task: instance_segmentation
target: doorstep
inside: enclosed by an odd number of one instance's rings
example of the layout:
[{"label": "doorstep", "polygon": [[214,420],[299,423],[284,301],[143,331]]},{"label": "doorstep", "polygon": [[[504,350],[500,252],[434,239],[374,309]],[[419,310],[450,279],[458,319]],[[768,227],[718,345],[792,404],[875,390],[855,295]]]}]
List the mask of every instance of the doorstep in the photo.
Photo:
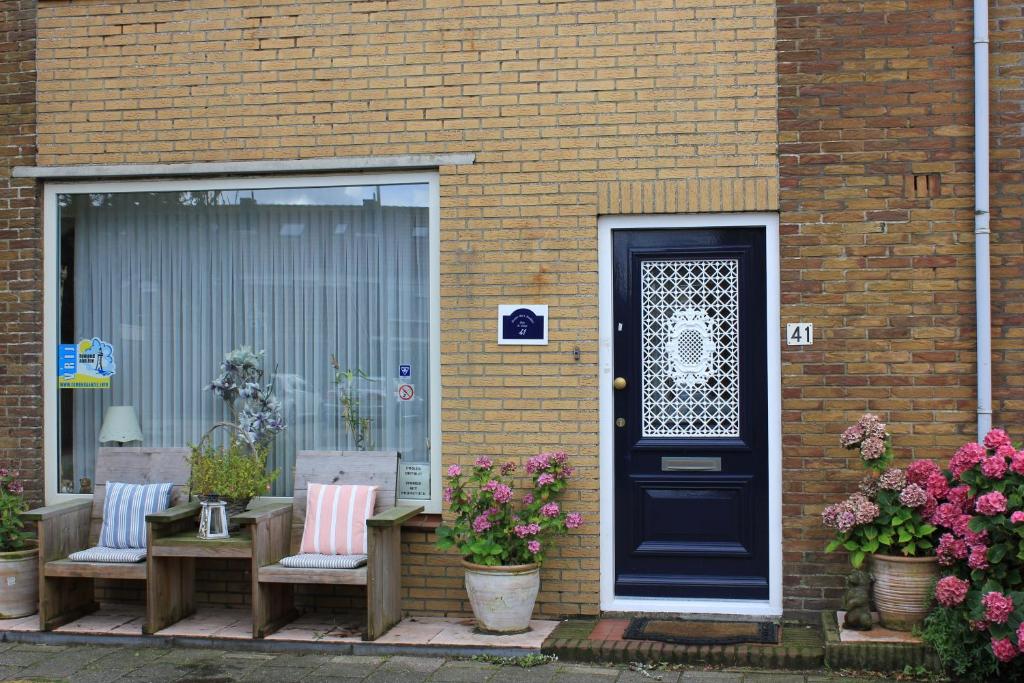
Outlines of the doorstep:
[{"label": "doorstep", "polygon": [[545,642],[543,648],[544,654],[557,655],[561,660],[581,662],[657,663],[802,670],[822,668],[824,661],[824,645],[819,628],[803,625],[783,625],[780,642],[776,644],[682,645],[645,640],[627,640],[622,636],[630,620],[618,618],[572,619],[559,625]]},{"label": "doorstep", "polygon": [[879,671],[900,671],[906,666],[923,667],[931,671],[941,671],[941,665],[934,650],[912,633],[889,630],[877,625],[878,619],[877,613],[872,613],[877,626],[868,631],[856,631],[839,627],[845,616],[845,611],[833,612],[822,612],[822,625],[825,637],[825,665],[834,669],[855,669]]},{"label": "doorstep", "polygon": [[183,646],[266,651],[328,651],[340,654],[378,655],[391,654],[428,654],[436,656],[470,656],[478,654],[501,656],[519,656],[540,652],[542,644],[558,625],[557,621],[533,620],[530,632],[508,636],[497,636],[475,633],[473,619],[426,617],[407,617],[376,641],[366,642],[361,639],[362,622],[358,617],[324,614],[306,614],[261,641],[251,638],[251,618],[249,610],[205,608],[153,635],[143,635],[144,608],[140,605],[103,604],[99,610],[49,632],[38,631],[38,616],[0,621],[0,641],[58,644],[65,643],[130,644],[149,646]]}]

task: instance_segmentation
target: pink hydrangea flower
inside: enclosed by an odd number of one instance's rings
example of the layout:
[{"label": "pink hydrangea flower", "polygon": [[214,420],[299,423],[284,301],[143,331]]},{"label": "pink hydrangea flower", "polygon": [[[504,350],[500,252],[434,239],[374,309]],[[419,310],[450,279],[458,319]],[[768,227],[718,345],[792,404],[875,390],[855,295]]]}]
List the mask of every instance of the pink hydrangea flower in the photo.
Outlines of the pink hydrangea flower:
[{"label": "pink hydrangea flower", "polygon": [[862,458],[869,461],[880,458],[885,453],[885,445],[882,439],[875,437],[871,437],[863,440],[860,445]]},{"label": "pink hydrangea flower", "polygon": [[943,527],[952,529],[955,522],[962,513],[954,504],[946,502],[938,505],[936,509],[930,518],[931,523]]},{"label": "pink hydrangea flower", "polygon": [[493,492],[497,490],[500,483],[496,480],[491,479],[482,486],[482,490]]},{"label": "pink hydrangea flower", "polygon": [[985,619],[991,623],[1002,624],[1006,622],[1013,611],[1014,604],[1012,598],[995,591],[990,591],[981,600],[982,604],[985,609]]},{"label": "pink hydrangea flower", "polygon": [[962,539],[958,539],[950,533],[945,533],[940,538],[936,550],[936,554],[940,565],[947,566],[952,566],[958,561],[968,558],[969,548],[967,542]]},{"label": "pink hydrangea flower", "polygon": [[980,544],[971,546],[968,559],[968,566],[972,569],[977,569],[982,570],[988,568],[987,555],[987,546]]},{"label": "pink hydrangea flower", "polygon": [[936,585],[935,594],[938,603],[947,607],[953,607],[961,604],[965,600],[969,587],[969,582],[954,576],[948,576],[939,580]]},{"label": "pink hydrangea flower", "polygon": [[523,497],[523,503],[527,505],[532,505],[535,499],[532,493],[526,493]]},{"label": "pink hydrangea flower", "polygon": [[941,476],[941,470],[935,462],[929,459],[913,460],[906,468],[907,479],[912,483],[925,487],[932,476]]},{"label": "pink hydrangea flower", "polygon": [[925,484],[925,487],[929,494],[938,500],[945,498],[949,490],[949,485],[947,479],[940,473],[929,476]]},{"label": "pink hydrangea flower", "polygon": [[947,501],[957,506],[962,512],[966,512],[970,505],[970,500],[969,487],[965,485],[949,488],[946,497]]},{"label": "pink hydrangea flower", "polygon": [[538,554],[541,549],[541,543],[536,540],[531,540],[527,542],[527,548],[531,554]]},{"label": "pink hydrangea flower", "polygon": [[906,474],[902,469],[896,468],[890,468],[879,477],[879,487],[886,490],[898,491],[902,490],[907,484]]},{"label": "pink hydrangea flower", "polygon": [[552,484],[555,480],[555,476],[551,473],[545,472],[540,475],[537,480],[537,486],[543,486]]},{"label": "pink hydrangea flower", "polygon": [[1016,452],[1012,445],[1008,443],[1000,446],[995,450],[995,455],[1008,459],[1012,457]]},{"label": "pink hydrangea flower", "polygon": [[840,435],[840,441],[841,445],[847,448],[851,448],[860,444],[864,437],[865,433],[863,426],[859,422],[846,428]]},{"label": "pink hydrangea flower", "polygon": [[475,466],[478,468],[488,470],[492,468],[493,464],[492,460],[486,457],[478,457],[475,462]]},{"label": "pink hydrangea flower", "polygon": [[1013,445],[1007,432],[1002,429],[997,428],[989,431],[984,438],[983,443],[986,448],[994,450],[1003,445]]},{"label": "pink hydrangea flower", "polygon": [[453,493],[453,488],[449,486],[445,486],[443,494],[443,498],[444,502],[450,503],[452,499]]},{"label": "pink hydrangea flower", "polygon": [[975,503],[976,512],[986,516],[993,516],[1005,512],[1007,503],[1006,497],[1000,491],[992,491],[978,497]]},{"label": "pink hydrangea flower", "polygon": [[1007,461],[1002,455],[995,455],[990,457],[986,457],[981,464],[981,470],[984,475],[991,479],[1003,479],[1007,470]]},{"label": "pink hydrangea flower", "polygon": [[583,524],[583,519],[580,513],[572,512],[574,513],[569,513],[566,517],[565,523],[567,528],[571,529],[580,528]]},{"label": "pink hydrangea flower", "polygon": [[481,533],[491,528],[492,525],[486,513],[476,517],[472,523],[472,527],[475,532]]},{"label": "pink hydrangea flower", "polygon": [[560,509],[557,503],[552,502],[544,505],[540,508],[540,512],[543,516],[551,518],[556,517],[560,513]]},{"label": "pink hydrangea flower", "polygon": [[505,484],[501,483],[494,489],[494,497],[495,501],[502,504],[510,502],[513,496],[513,492],[512,488]]},{"label": "pink hydrangea flower", "polygon": [[927,502],[928,496],[927,492],[917,484],[908,484],[901,492],[899,496],[900,503],[910,508],[915,508],[922,507]]},{"label": "pink hydrangea flower", "polygon": [[461,467],[457,464],[453,464],[448,467],[447,473],[449,477],[456,477],[461,475]]},{"label": "pink hydrangea flower", "polygon": [[1024,450],[1016,452],[1011,458],[1010,469],[1015,473],[1024,475]]},{"label": "pink hydrangea flower", "polygon": [[1017,643],[1018,649],[1024,647],[1024,622],[1018,628],[1016,633],[1017,637]]},{"label": "pink hydrangea flower", "polygon": [[532,474],[545,469],[550,465],[552,455],[549,453],[542,453],[535,456],[528,458],[526,466],[526,472]]},{"label": "pink hydrangea flower", "polygon": [[23,493],[24,489],[24,485],[19,481],[12,481],[8,486],[8,491],[13,494],[19,494]]},{"label": "pink hydrangea flower", "polygon": [[1018,651],[1009,638],[998,639],[992,638],[991,645],[994,656],[1000,661],[1005,663],[1011,661],[1018,655]]},{"label": "pink hydrangea flower", "polygon": [[515,462],[510,460],[502,464],[500,468],[500,473],[506,476],[512,473],[516,470],[517,466]]},{"label": "pink hydrangea flower", "polygon": [[1012,513],[1010,517],[1010,521],[1014,524],[1018,524],[1024,522],[1024,511],[1018,510]]},{"label": "pink hydrangea flower", "polygon": [[986,456],[985,450],[979,443],[971,442],[960,447],[950,461],[949,469],[954,476],[959,478],[962,474],[976,465]]}]

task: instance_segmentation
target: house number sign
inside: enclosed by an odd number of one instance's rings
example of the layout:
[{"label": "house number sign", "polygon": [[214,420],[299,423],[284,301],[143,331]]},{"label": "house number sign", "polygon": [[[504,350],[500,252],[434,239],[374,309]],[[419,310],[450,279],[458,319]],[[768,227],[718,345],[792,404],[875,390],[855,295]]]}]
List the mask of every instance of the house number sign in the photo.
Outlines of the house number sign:
[{"label": "house number sign", "polygon": [[787,345],[794,346],[811,345],[813,342],[813,323],[801,322],[797,323],[787,323],[786,337]]},{"label": "house number sign", "polygon": [[548,345],[548,305],[511,304],[510,305],[499,305],[498,326],[498,344],[503,345]]}]

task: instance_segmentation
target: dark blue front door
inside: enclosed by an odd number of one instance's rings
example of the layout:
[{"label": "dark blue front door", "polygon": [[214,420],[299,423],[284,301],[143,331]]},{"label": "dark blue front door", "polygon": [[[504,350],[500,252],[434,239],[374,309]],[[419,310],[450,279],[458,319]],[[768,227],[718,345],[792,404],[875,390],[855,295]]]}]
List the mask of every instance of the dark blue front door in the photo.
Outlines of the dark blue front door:
[{"label": "dark blue front door", "polygon": [[615,452],[615,595],[622,596],[746,599],[768,599],[768,488],[765,248],[764,228],[623,230],[613,232],[614,270]]}]

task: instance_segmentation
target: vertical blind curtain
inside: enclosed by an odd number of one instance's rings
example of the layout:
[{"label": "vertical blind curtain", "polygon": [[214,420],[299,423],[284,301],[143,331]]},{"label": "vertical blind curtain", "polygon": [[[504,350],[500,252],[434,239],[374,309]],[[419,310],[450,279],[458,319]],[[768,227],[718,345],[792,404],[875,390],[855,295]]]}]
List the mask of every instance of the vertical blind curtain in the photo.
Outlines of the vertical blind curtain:
[{"label": "vertical blind curtain", "polygon": [[[398,449],[406,462],[427,461],[429,388],[427,384],[429,312],[427,208],[382,206],[376,201],[337,206],[242,205],[184,206],[147,194],[106,206],[88,206],[76,212],[74,246],[75,340],[97,336],[114,343],[117,368],[110,390],[76,391],[73,412],[73,453],[76,477],[92,476],[99,429],[107,405],[132,405],[139,415],[146,446],[165,447],[196,443],[213,422],[226,416],[220,399],[203,388],[217,375],[224,352],[244,344],[266,352],[264,368],[284,406],[287,429],[277,437],[270,456],[273,467],[282,469],[273,493],[286,496],[292,492],[294,453],[299,449],[351,449],[354,443],[342,424],[339,393],[328,357],[336,353],[342,368],[361,368],[371,379],[356,382],[362,411],[372,419],[371,446]],[[399,364],[413,365],[416,394],[412,401],[398,402],[395,393]]]}]

